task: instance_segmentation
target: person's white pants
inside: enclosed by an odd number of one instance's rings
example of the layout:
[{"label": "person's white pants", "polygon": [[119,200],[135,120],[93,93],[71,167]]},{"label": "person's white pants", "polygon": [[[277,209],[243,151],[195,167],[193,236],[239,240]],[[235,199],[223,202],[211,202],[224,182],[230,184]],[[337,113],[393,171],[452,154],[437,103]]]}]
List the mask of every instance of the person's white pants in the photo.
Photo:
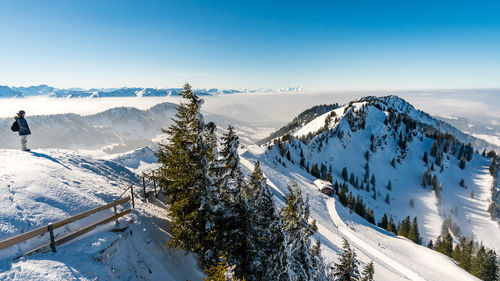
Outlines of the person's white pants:
[{"label": "person's white pants", "polygon": [[20,138],[21,150],[27,150],[27,135],[21,135]]}]

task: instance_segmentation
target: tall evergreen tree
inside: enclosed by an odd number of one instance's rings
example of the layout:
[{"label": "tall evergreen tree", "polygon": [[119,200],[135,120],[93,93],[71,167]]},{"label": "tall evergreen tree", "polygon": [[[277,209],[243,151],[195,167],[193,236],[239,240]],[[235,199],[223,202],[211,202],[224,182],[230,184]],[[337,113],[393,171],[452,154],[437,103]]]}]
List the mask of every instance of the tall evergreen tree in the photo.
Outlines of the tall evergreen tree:
[{"label": "tall evergreen tree", "polygon": [[374,275],[374,266],[373,261],[369,261],[371,262],[369,263],[363,268],[362,277],[361,281],[373,281]]},{"label": "tall evergreen tree", "polygon": [[186,83],[181,95],[185,101],[178,106],[173,125],[162,131],[168,135],[168,144],[161,144],[157,156],[161,164],[157,176],[163,192],[167,195],[172,228],[172,236],[168,243],[169,246],[198,253],[203,262],[205,262],[205,256],[208,246],[213,238],[209,234],[209,229],[214,223],[214,212],[217,208],[219,200],[217,190],[210,175],[209,145],[204,141],[205,125],[200,110],[202,102],[193,92],[190,85]]},{"label": "tall evergreen tree", "polygon": [[[210,163],[215,163],[217,155],[217,143],[216,130],[217,128],[215,124],[216,123],[210,122],[205,125],[203,132],[204,139],[207,147],[207,158]],[[214,164],[212,168],[216,169],[216,165]]]},{"label": "tall evergreen tree", "polygon": [[410,231],[411,226],[410,221],[410,217],[408,216],[398,224],[398,226],[397,235],[405,237],[408,237],[408,235]]},{"label": "tall evergreen tree", "polygon": [[461,170],[465,169],[466,165],[466,159],[467,158],[463,157],[460,159],[460,163],[459,165],[460,169],[463,169]]},{"label": "tall evergreen tree", "polygon": [[219,250],[214,253],[215,256],[220,256],[222,251],[227,252],[227,257],[228,263],[236,266],[236,274],[240,276],[246,271],[247,247],[246,241],[247,231],[247,216],[249,212],[248,202],[246,197],[248,192],[239,164],[239,157],[238,153],[239,139],[230,125],[227,131],[222,137],[221,149],[217,175],[219,180],[218,185],[220,192],[220,197],[223,207],[217,215],[216,225],[213,229],[215,238],[215,248]]},{"label": "tall evergreen tree", "polygon": [[489,281],[496,281],[500,279],[498,275],[499,271],[497,259],[495,251],[491,250],[487,250],[482,244],[472,261],[471,266],[471,273],[475,276],[482,280]]},{"label": "tall evergreen tree", "polygon": [[427,248],[432,249],[434,249],[434,245],[432,239],[428,242],[427,247]]},{"label": "tall evergreen tree", "polygon": [[260,163],[257,162],[249,181],[249,187],[251,191],[251,196],[249,200],[249,207],[252,211],[248,213],[247,224],[247,239],[248,253],[245,278],[250,281],[257,280],[288,280],[285,270],[287,258],[285,254],[285,248],[286,238],[280,217],[273,201],[271,192],[260,169]]},{"label": "tall evergreen tree", "polygon": [[446,255],[450,257],[452,257],[453,247],[453,240],[451,234],[448,232],[444,237],[443,239],[440,234],[440,237],[439,235],[434,246],[434,249],[441,253]]},{"label": "tall evergreen tree", "polygon": [[488,281],[497,281],[500,279],[499,274],[499,268],[495,251],[490,249],[487,254],[483,273],[481,277],[483,280]]},{"label": "tall evergreen tree", "polygon": [[234,271],[235,266],[230,266],[228,263],[226,255],[222,255],[224,256],[221,256],[221,260],[217,265],[213,265],[206,269],[205,273],[209,276],[203,280],[207,281],[238,281],[238,280],[233,271]]},{"label": "tall evergreen tree", "polygon": [[395,234],[397,234],[397,228],[394,222],[392,215],[391,215],[389,219],[388,225],[387,226],[387,230]]},{"label": "tall evergreen tree", "polygon": [[408,239],[409,239],[415,243],[420,244],[421,244],[421,240],[418,228],[418,222],[417,217],[415,217],[411,225],[410,230],[408,234]]},{"label": "tall evergreen tree", "polygon": [[333,273],[335,280],[344,281],[358,281],[360,277],[358,267],[359,262],[356,259],[356,254],[354,250],[350,246],[346,239],[343,239],[343,252],[340,258],[340,262],[334,265],[334,273]]},{"label": "tall evergreen tree", "polygon": [[484,266],[486,262],[486,250],[485,248],[482,244],[481,246],[472,260],[471,267],[471,274],[472,274],[477,277],[482,279],[480,275],[483,275],[484,270]]},{"label": "tall evergreen tree", "polygon": [[459,266],[466,270],[466,271],[470,271],[471,269],[471,264],[473,256],[474,247],[474,243],[472,240],[468,241],[464,238],[460,241],[460,250],[461,254],[459,260],[458,259],[459,265]]},{"label": "tall evergreen tree", "polygon": [[310,213],[308,199],[304,202],[301,191],[296,182],[292,182],[292,186],[288,186],[288,193],[285,199],[285,205],[280,212],[283,223],[284,230],[288,235],[288,241],[286,248],[288,260],[287,267],[288,280],[321,280],[322,273],[317,271],[318,266],[310,250],[310,238],[317,230],[315,221],[309,224],[309,217]]},{"label": "tall evergreen tree", "polygon": [[388,219],[386,214],[385,212],[383,216],[378,224],[378,226],[384,229],[387,229],[388,225]]},{"label": "tall evergreen tree", "polygon": [[347,181],[349,180],[348,175],[347,167],[344,167],[342,170],[342,178],[345,180],[343,181]]}]

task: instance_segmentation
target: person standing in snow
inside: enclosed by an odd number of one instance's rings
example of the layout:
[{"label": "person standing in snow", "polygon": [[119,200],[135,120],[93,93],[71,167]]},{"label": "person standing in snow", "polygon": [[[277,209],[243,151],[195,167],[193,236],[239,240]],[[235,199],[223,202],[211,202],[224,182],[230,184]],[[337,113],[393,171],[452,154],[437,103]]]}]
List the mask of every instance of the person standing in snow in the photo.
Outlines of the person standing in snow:
[{"label": "person standing in snow", "polygon": [[18,133],[20,137],[21,149],[23,151],[29,151],[31,150],[27,148],[27,136],[31,134],[28,124],[25,118],[24,119],[25,113],[26,112],[22,110],[21,109],[15,117],[14,117],[19,127]]}]

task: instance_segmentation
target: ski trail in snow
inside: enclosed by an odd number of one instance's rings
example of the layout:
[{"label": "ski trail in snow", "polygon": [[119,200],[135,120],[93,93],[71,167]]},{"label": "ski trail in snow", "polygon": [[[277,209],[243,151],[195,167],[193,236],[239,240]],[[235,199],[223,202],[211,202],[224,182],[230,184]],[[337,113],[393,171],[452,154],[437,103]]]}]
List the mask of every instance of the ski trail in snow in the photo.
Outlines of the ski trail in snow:
[{"label": "ski trail in snow", "polygon": [[336,211],[335,206],[335,199],[332,198],[327,200],[327,208],[333,222],[340,232],[344,235],[348,237],[350,241],[356,244],[356,245],[377,258],[378,259],[399,272],[403,275],[412,280],[419,281],[425,281],[425,279],[407,267],[403,265],[391,258],[385,255],[362,240],[356,236],[354,231],[351,231],[345,223],[340,217]]}]

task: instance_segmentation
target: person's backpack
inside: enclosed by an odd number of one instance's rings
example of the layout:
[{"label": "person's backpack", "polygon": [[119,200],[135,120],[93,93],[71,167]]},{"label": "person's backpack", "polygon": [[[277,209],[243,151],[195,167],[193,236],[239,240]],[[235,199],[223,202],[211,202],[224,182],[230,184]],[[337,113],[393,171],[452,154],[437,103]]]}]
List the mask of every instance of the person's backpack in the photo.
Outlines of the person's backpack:
[{"label": "person's backpack", "polygon": [[11,129],[14,133],[15,132],[19,131],[20,128],[17,122],[17,120],[12,124]]}]

